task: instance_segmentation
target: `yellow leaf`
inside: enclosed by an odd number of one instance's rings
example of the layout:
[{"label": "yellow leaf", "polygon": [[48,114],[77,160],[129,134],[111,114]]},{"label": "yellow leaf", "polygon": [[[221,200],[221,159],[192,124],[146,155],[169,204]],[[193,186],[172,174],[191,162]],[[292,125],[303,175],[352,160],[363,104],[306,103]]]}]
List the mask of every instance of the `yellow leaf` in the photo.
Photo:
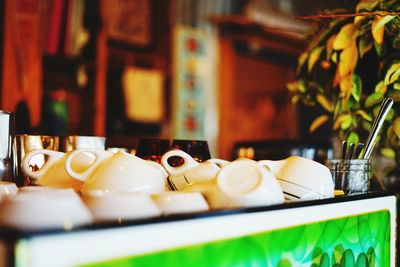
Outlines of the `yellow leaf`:
[{"label": "yellow leaf", "polygon": [[305,62],[307,58],[308,54],[309,53],[305,52],[301,54],[298,59],[298,65],[303,65]]},{"label": "yellow leaf", "polygon": [[328,40],[326,44],[326,59],[329,60],[331,59],[333,48],[333,43],[336,37],[336,35],[332,35],[334,36],[331,36]]},{"label": "yellow leaf", "polygon": [[293,97],[292,95],[291,102],[292,104],[296,104],[300,99],[300,96],[298,95],[294,95]]},{"label": "yellow leaf", "polygon": [[340,80],[340,90],[344,95],[346,99],[351,93],[352,81],[352,76],[351,74],[344,77]]},{"label": "yellow leaf", "polygon": [[313,67],[319,58],[323,50],[323,47],[316,47],[310,52],[310,56],[308,62],[308,72],[310,73],[312,71]]},{"label": "yellow leaf", "polygon": [[378,44],[382,44],[383,43],[384,35],[384,25],[394,18],[396,17],[391,15],[387,15],[385,16],[376,16],[374,20],[371,25],[372,35],[374,39]]},{"label": "yellow leaf", "polygon": [[354,19],[354,24],[356,24],[360,22],[361,20],[365,19],[365,16],[355,16]]},{"label": "yellow leaf", "polygon": [[295,81],[293,82],[287,83],[287,89],[291,92],[296,92],[298,88],[298,86],[299,86],[297,81]]},{"label": "yellow leaf", "polygon": [[329,112],[333,112],[333,108],[334,108],[332,103],[323,95],[321,94],[317,94],[316,99],[317,101],[325,110]]},{"label": "yellow leaf", "polygon": [[354,36],[355,28],[353,24],[351,23],[350,23],[343,26],[337,35],[333,43],[333,49],[338,50],[344,49],[344,48],[348,47],[350,43],[354,41]]},{"label": "yellow leaf", "polygon": [[329,119],[328,115],[322,115],[318,117],[312,122],[312,124],[310,125],[309,132],[313,132],[317,129]]},{"label": "yellow leaf", "polygon": [[305,63],[308,57],[308,53],[306,52],[302,53],[298,58],[298,65],[296,71],[298,74],[301,70],[301,69]]},{"label": "yellow leaf", "polygon": [[342,114],[340,115],[339,115],[337,119],[336,119],[334,123],[333,128],[335,130],[339,129],[339,128],[343,122],[347,120],[349,115],[347,114]]},{"label": "yellow leaf", "polygon": [[341,52],[340,57],[340,59],[338,64],[339,72],[340,76],[343,77],[347,75],[353,71],[357,63],[358,57],[358,53],[356,45],[354,40]]},{"label": "yellow leaf", "polygon": [[371,122],[372,121],[372,117],[367,113],[363,110],[357,110],[356,113],[358,114],[366,120]]}]

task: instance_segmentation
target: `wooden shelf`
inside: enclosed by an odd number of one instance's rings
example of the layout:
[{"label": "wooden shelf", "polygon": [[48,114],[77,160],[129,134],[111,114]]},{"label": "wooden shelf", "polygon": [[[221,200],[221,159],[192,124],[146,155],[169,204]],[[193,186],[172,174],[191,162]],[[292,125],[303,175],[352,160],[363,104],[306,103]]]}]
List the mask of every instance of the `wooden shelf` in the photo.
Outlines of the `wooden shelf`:
[{"label": "wooden shelf", "polygon": [[306,42],[303,35],[299,33],[278,28],[268,27],[253,21],[246,17],[242,16],[231,16],[214,16],[209,19],[218,26],[221,35],[227,38],[231,38],[234,40],[259,41],[262,46],[283,53],[288,53],[291,55],[296,56],[303,51],[306,45]]},{"label": "wooden shelf", "polygon": [[236,143],[243,140],[291,139],[299,137],[296,108],[290,102],[286,86],[287,82],[294,78],[295,69],[298,55],[302,52],[306,43],[296,34],[261,25],[240,16],[223,16],[221,17],[213,17],[212,21],[219,26],[219,54],[220,58],[219,91],[220,128],[218,141],[219,147],[219,156],[223,158],[230,158]]}]

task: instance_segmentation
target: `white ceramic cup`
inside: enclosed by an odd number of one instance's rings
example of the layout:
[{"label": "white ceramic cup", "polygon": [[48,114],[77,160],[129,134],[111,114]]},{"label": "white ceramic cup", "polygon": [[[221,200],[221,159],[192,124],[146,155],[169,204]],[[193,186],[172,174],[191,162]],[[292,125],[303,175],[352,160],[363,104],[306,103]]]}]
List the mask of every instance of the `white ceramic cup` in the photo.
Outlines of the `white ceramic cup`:
[{"label": "white ceramic cup", "polygon": [[92,213],[95,221],[97,222],[110,221],[116,221],[118,222],[156,217],[161,216],[161,211],[149,194],[112,191],[92,191],[92,193],[83,197],[85,203]]},{"label": "white ceramic cup", "polygon": [[209,206],[201,193],[195,192],[175,192],[169,191],[171,192],[165,192],[158,194],[152,196],[154,200],[160,208],[163,213],[167,215],[172,214],[180,214],[189,213],[204,212],[209,210]]},{"label": "white ceramic cup", "polygon": [[277,181],[270,171],[261,164],[249,159],[238,159],[227,164],[221,169],[216,178],[217,187],[210,187],[210,191],[206,192],[207,197],[213,207],[218,208],[247,207],[264,206],[283,203],[284,201],[283,193]]},{"label": "white ceramic cup", "polygon": [[[67,173],[74,178],[84,182],[81,191],[84,194],[90,194],[91,191],[96,190],[120,191],[153,194],[162,192],[166,190],[165,173],[157,166],[133,155],[128,153],[119,151],[115,154],[104,150],[92,149],[79,149],[72,152],[65,161],[65,168]],[[94,155],[95,159],[93,163],[85,170],[81,172],[77,172],[72,169],[72,161],[82,153],[90,153]]]},{"label": "white ceramic cup", "polygon": [[297,156],[291,156],[285,159],[277,161],[265,160],[259,161],[260,164],[263,164],[269,168],[279,182],[287,200],[306,200],[328,198],[334,196],[334,188],[333,179],[330,170],[324,165],[313,160]]},{"label": "white ceramic cup", "polygon": [[55,229],[62,229],[69,230],[72,228],[92,223],[92,216],[90,212],[73,190],[71,188],[70,191],[58,190],[22,192],[4,199],[0,205],[0,225],[26,230]]},{"label": "white ceramic cup", "polygon": [[[184,151],[178,149],[174,149],[167,152],[163,155],[161,159],[161,163],[169,175],[169,183],[173,190],[180,191],[185,190],[189,186],[196,183],[201,183],[209,181],[215,179],[216,176],[220,169],[220,168],[216,163],[208,161],[200,163]],[[183,160],[183,164],[179,166],[171,166],[168,161],[172,157],[181,157]]]},{"label": "white ceramic cup", "polygon": [[[72,188],[77,191],[79,191],[82,185],[82,181],[72,178],[66,171],[64,166],[67,158],[71,152],[64,153],[62,152],[44,149],[37,149],[28,152],[24,157],[22,163],[22,169],[26,175],[35,179],[37,185],[59,188]],[[71,164],[73,169],[78,172],[84,170],[90,166],[94,159],[90,154],[81,153]],[[43,155],[48,157],[48,159],[44,165],[40,169],[36,171],[31,170],[30,163],[31,159],[37,155]]]}]

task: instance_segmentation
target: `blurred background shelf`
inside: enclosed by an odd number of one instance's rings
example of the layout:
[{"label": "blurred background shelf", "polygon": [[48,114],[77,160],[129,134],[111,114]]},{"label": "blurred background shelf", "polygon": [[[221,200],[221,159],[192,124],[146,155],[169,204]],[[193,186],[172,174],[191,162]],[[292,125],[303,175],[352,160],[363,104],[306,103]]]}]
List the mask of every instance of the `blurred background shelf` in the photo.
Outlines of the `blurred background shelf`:
[{"label": "blurred background shelf", "polygon": [[[98,135],[107,136],[112,140],[125,139],[127,147],[133,147],[140,136],[164,138],[208,139],[214,156],[229,158],[232,154],[235,143],[244,140],[295,139],[309,135],[305,126],[310,120],[310,115],[299,107],[290,104],[285,84],[294,77],[297,57],[306,45],[303,37],[310,25],[293,18],[298,15],[312,14],[315,9],[324,5],[331,7],[332,3],[318,4],[314,1],[305,1],[301,4],[292,0],[278,1],[250,0],[246,1],[195,1],[173,0],[157,1],[149,0],[131,1],[39,0],[5,0],[0,15],[2,58],[1,71],[1,109],[16,111],[20,118],[27,118],[17,130],[27,133]],[[136,69],[160,72],[163,78],[161,89],[163,98],[161,119],[157,122],[135,121],[128,117],[122,78],[127,71]],[[122,34],[128,27],[119,29],[122,35],[117,34],[110,29],[121,17],[124,25],[134,25],[139,34]],[[191,91],[182,84],[177,87],[177,82],[188,74],[192,80],[199,79],[201,88]],[[126,10],[133,10],[116,16],[113,12],[123,3]],[[55,106],[64,110],[61,120],[55,114]],[[198,55],[188,53],[197,46],[202,49]],[[54,118],[62,124],[62,129],[51,124]],[[330,133],[326,131],[317,135],[329,137]],[[28,23],[33,27],[23,28]]]}]

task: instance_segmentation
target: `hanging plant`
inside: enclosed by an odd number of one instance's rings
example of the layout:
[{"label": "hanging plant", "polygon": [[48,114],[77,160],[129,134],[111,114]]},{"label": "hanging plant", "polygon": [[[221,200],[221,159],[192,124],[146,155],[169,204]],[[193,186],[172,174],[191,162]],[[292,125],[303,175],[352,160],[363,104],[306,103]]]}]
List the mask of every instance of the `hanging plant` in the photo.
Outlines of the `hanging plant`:
[{"label": "hanging plant", "polygon": [[338,13],[319,15],[312,17],[326,20],[314,34],[307,49],[299,58],[296,81],[288,84],[288,88],[291,93],[291,99],[293,103],[301,102],[309,106],[319,106],[323,108],[324,113],[315,118],[309,128],[311,133],[330,120],[334,132],[338,133],[339,139],[357,143],[370,132],[373,120],[378,112],[381,101],[386,97],[392,98],[396,102],[385,120],[389,122],[381,133],[379,142],[376,146],[383,155],[390,158],[400,157],[400,112],[399,108],[400,96],[400,1],[386,1],[368,0],[359,2],[353,13]]}]

